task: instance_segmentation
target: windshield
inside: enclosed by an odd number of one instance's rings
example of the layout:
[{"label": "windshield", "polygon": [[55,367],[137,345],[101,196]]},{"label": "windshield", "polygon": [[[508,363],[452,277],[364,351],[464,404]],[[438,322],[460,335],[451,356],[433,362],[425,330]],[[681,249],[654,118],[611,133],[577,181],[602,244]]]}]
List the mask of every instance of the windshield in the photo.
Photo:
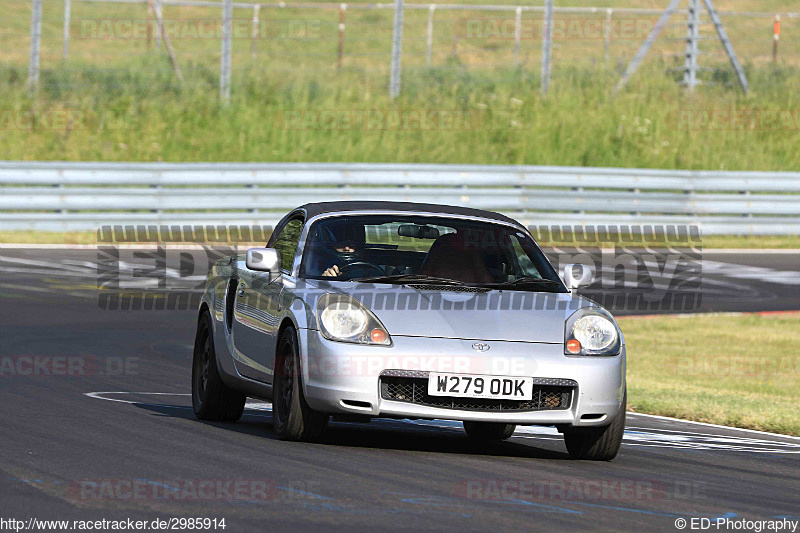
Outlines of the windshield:
[{"label": "windshield", "polygon": [[324,280],[400,283],[455,282],[468,285],[554,292],[561,292],[565,290],[552,266],[527,234],[513,227],[495,223],[455,218],[405,215],[360,215],[323,218],[312,225],[306,240],[300,272],[301,277]]}]

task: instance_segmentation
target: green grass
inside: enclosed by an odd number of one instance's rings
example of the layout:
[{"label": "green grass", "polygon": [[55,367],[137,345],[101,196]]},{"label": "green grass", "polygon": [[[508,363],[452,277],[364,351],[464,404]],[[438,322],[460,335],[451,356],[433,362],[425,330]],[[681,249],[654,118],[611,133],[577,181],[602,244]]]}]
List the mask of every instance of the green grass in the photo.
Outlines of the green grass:
[{"label": "green grass", "polygon": [[[43,87],[36,101],[25,97],[23,68],[0,68],[0,90],[5,94],[5,127],[0,128],[0,160],[203,161],[335,161],[574,165],[693,169],[800,170],[800,129],[785,127],[764,130],[742,129],[688,130],[678,117],[686,109],[799,109],[800,75],[793,69],[763,69],[751,71],[752,94],[748,96],[718,86],[705,88],[692,96],[662,76],[644,72],[625,93],[613,98],[609,90],[616,76],[579,68],[562,68],[553,81],[553,91],[548,99],[540,98],[538,75],[525,71],[475,71],[461,67],[407,72],[402,97],[391,103],[386,96],[385,77],[354,69],[316,75],[303,72],[278,78],[259,71],[237,76],[231,106],[218,105],[214,73],[180,87],[164,64],[156,73],[133,70],[110,72],[52,70],[43,72]],[[79,95],[67,90],[75,85],[85,88]],[[420,124],[420,116],[433,116],[435,121]],[[320,112],[336,117],[339,122],[327,120]]]},{"label": "green grass", "polygon": [[[172,41],[186,80],[177,82],[165,53],[149,47],[145,38],[100,38],[85,30],[86,24],[144,21],[147,12],[142,5],[83,3],[73,5],[69,58],[61,62],[62,3],[47,3],[44,8],[41,90],[34,100],[26,96],[30,1],[10,0],[12,7],[0,27],[0,159],[35,160],[174,161],[360,161],[580,165],[691,169],[800,170],[800,39],[789,38],[798,21],[785,20],[780,64],[770,65],[770,20],[727,17],[728,32],[748,70],[752,92],[742,96],[719,46],[704,42],[704,79],[714,82],[689,95],[675,83],[682,45],[668,32],[659,40],[626,91],[614,98],[610,90],[645,35],[615,38],[611,44],[611,62],[604,63],[602,39],[555,35],[551,92],[547,99],[539,96],[540,39],[522,39],[519,70],[512,67],[513,39],[467,35],[463,32],[469,21],[502,22],[513,14],[462,11],[437,11],[431,68],[425,65],[426,10],[407,10],[404,34],[403,92],[396,102],[387,98],[391,10],[348,10],[343,68],[336,70],[337,4],[328,9],[263,9],[260,16],[271,33],[257,41],[254,55],[246,27],[235,35],[233,46],[233,92],[230,107],[218,105],[220,39],[178,36]],[[792,115],[785,122],[763,127],[692,129],[682,118],[687,111],[696,119],[716,110],[784,111]],[[720,10],[785,11],[794,8],[793,2],[766,0],[718,0]],[[216,22],[219,9],[165,6],[165,16],[169,21]],[[645,0],[639,2],[576,0],[571,5],[658,7],[665,2]],[[320,123],[315,113],[363,119],[355,124]],[[438,127],[418,127],[419,116],[441,117]],[[577,22],[580,29],[591,17],[565,16],[564,23]],[[235,20],[249,22],[251,10],[235,10]],[[366,118],[368,111],[381,118],[376,123]],[[445,119],[454,113],[459,119],[453,124]]]},{"label": "green grass", "polygon": [[648,319],[619,319],[625,337],[628,357],[628,408],[633,411],[738,427],[795,435],[800,435],[800,418],[797,414],[797,404],[800,399],[800,354],[797,349],[800,339],[800,315],[759,316],[693,315],[689,317],[668,317]]}]

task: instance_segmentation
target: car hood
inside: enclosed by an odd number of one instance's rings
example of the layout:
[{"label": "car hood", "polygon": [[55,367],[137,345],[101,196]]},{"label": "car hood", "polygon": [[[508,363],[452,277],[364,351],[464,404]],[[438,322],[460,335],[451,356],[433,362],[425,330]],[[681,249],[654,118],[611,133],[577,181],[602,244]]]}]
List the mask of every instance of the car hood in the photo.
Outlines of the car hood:
[{"label": "car hood", "polygon": [[477,340],[494,340],[560,344],[564,342],[565,320],[579,308],[598,305],[590,300],[564,293],[540,293],[517,291],[492,291],[480,293],[451,292],[439,290],[418,290],[411,287],[380,284],[372,285],[367,289],[353,283],[334,283],[336,291],[348,294],[357,299],[376,315],[392,336],[407,336]]}]

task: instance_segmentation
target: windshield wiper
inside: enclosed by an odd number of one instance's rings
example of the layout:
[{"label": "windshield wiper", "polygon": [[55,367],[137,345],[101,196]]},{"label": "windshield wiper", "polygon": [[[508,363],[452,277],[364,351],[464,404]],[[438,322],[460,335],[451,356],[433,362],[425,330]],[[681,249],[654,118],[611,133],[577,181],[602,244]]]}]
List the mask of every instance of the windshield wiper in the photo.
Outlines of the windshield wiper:
[{"label": "windshield wiper", "polygon": [[397,282],[403,284],[413,282],[422,282],[434,284],[453,285],[466,285],[461,281],[448,278],[444,278],[415,274],[399,274],[395,275],[375,276],[371,277],[353,278],[347,281],[370,283],[388,283]]},{"label": "windshield wiper", "polygon": [[495,287],[514,287],[526,285],[539,286],[543,285],[560,286],[560,282],[544,278],[526,277],[522,277],[513,280],[497,283],[488,283],[483,285]]}]

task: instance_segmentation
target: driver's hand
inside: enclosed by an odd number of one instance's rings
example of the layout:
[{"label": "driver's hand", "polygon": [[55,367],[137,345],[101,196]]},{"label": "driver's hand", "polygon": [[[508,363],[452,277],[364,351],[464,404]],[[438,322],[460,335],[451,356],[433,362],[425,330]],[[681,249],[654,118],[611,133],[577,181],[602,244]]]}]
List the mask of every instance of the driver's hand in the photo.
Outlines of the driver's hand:
[{"label": "driver's hand", "polygon": [[327,277],[337,277],[340,275],[340,271],[338,266],[337,265],[333,265],[333,266],[329,268],[322,273],[322,276]]}]

